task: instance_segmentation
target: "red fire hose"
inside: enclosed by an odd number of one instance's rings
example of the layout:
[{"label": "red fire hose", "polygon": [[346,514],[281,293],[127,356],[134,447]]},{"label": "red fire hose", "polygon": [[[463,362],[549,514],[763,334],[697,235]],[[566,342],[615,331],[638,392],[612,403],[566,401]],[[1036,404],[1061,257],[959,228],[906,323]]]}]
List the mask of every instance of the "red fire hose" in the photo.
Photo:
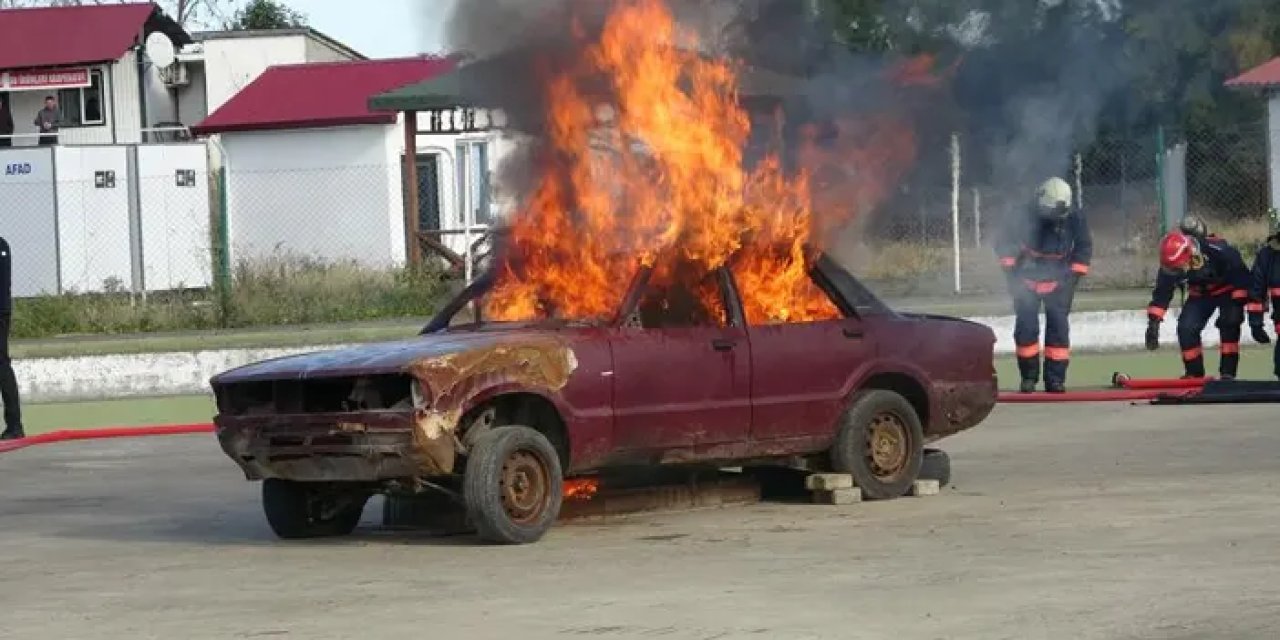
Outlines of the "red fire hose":
[{"label": "red fire hose", "polygon": [[80,440],[171,435],[179,435],[209,433],[213,431],[213,424],[202,424],[176,425],[162,425],[139,427],[117,427],[79,430],[62,430],[40,434],[19,440],[0,441],[0,453],[13,451],[31,446],[51,443]]},{"label": "red fire hose", "polygon": [[1185,378],[1162,379],[1158,378],[1148,379],[1132,378],[1125,374],[1117,372],[1112,377],[1113,386],[1120,388],[1134,390],[1181,389],[1201,389],[1207,383],[1217,379],[1213,377]]},{"label": "red fire hose", "polygon": [[1144,401],[1148,401],[1167,396],[1176,397],[1198,393],[1200,389],[1196,388],[1188,389],[1111,389],[1072,391],[1060,393],[1035,392],[1031,393],[1001,392],[998,397],[999,403],[1049,403],[1072,402]]}]

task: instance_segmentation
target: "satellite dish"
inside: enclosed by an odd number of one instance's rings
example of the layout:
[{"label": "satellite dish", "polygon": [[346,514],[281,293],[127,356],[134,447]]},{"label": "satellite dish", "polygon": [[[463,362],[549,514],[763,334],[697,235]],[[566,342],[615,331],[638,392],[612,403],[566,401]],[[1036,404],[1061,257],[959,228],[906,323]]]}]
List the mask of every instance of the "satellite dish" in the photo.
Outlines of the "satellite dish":
[{"label": "satellite dish", "polygon": [[164,33],[158,31],[150,34],[146,39],[145,44],[146,52],[152,63],[158,67],[164,68],[173,64],[176,59],[175,49],[173,43]]}]

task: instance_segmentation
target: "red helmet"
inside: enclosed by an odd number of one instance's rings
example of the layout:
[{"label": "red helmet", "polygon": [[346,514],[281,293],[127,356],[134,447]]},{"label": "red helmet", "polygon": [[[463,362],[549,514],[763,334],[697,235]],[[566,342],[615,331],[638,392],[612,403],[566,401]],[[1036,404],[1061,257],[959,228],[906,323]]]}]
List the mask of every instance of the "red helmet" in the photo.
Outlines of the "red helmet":
[{"label": "red helmet", "polygon": [[1179,230],[1174,230],[1166,234],[1160,242],[1160,264],[1162,268],[1174,272],[1183,272],[1195,267],[1195,264],[1199,262],[1200,250],[1195,238],[1186,233]]}]

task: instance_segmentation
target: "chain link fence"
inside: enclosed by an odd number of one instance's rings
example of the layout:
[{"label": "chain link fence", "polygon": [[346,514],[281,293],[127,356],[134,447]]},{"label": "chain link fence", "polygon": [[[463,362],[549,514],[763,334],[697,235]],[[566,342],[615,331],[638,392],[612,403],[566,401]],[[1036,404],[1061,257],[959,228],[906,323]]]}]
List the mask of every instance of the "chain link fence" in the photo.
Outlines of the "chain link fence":
[{"label": "chain link fence", "polygon": [[[1094,239],[1093,269],[1082,286],[1095,289],[1148,288],[1154,279],[1158,238],[1185,214],[1201,215],[1215,231],[1242,249],[1249,258],[1267,235],[1269,199],[1267,129],[1264,123],[1247,123],[1232,127],[1203,131],[1155,130],[1100,137],[1083,149],[1062,159],[1058,175],[1070,182],[1090,224]],[[994,254],[994,241],[1008,216],[1023,215],[1039,182],[1049,176],[1037,176],[1022,184],[1009,184],[971,166],[988,151],[979,143],[957,136],[958,153],[941,141],[921,148],[917,169],[897,198],[885,203],[836,243],[836,250],[855,271],[889,296],[928,296],[1003,292],[1005,284]]]}]

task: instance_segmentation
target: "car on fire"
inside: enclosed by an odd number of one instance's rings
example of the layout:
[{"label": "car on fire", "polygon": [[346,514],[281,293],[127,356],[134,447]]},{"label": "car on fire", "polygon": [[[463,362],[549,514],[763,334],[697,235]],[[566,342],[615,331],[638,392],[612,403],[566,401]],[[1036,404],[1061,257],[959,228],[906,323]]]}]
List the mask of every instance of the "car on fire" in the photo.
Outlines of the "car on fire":
[{"label": "car on fire", "polygon": [[997,396],[993,331],[982,325],[950,317],[894,312],[830,257],[819,254],[808,275],[840,312],[830,321],[748,324],[732,270],[724,266],[701,277],[711,296],[654,285],[652,268],[639,267],[614,316],[598,321],[552,320],[512,322],[486,320],[475,310],[495,280],[490,272],[457,294],[414,338],[274,359],[229,370],[210,379],[217,400],[216,435],[222,449],[250,480],[262,480],[263,509],[273,531],[282,538],[346,535],[353,531],[373,494],[401,495],[441,490],[461,501],[479,538],[500,544],[538,541],[559,517],[566,481],[620,467],[667,465],[748,466],[805,462],[807,468],[851,474],[867,499],[890,499],[906,495],[920,474],[927,444],[978,425],[992,412]]}]

